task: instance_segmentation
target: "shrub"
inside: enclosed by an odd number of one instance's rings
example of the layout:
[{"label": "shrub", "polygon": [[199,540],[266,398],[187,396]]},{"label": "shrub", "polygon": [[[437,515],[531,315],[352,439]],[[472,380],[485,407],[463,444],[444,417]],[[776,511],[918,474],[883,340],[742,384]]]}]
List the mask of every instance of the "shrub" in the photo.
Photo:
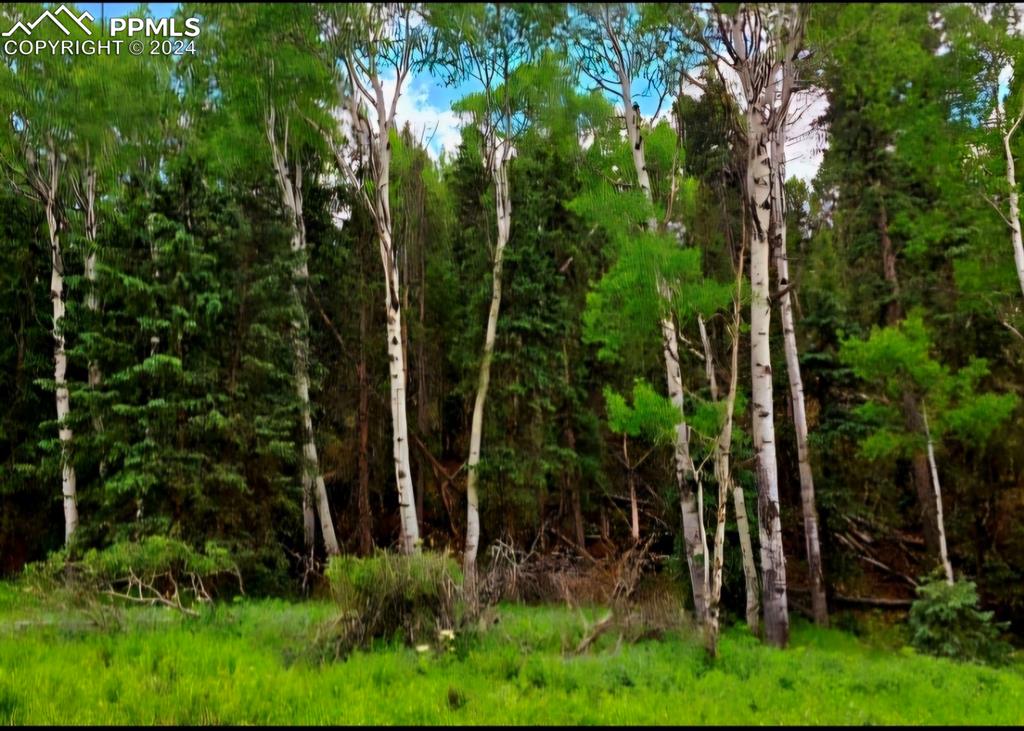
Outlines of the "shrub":
[{"label": "shrub", "polygon": [[226,549],[208,541],[204,551],[199,551],[178,540],[160,536],[150,536],[139,542],[118,542],[102,550],[90,549],[77,561],[66,551],[54,552],[46,561],[26,567],[25,577],[29,584],[48,592],[64,589],[74,598],[91,600],[97,595],[105,595],[129,602],[169,606],[194,615],[189,605],[210,600],[217,581],[226,576],[234,577],[240,592],[243,584],[237,567]]},{"label": "shrub", "polygon": [[960,660],[1000,663],[1007,660],[1011,647],[1000,639],[1000,634],[1009,624],[993,622],[993,612],[978,610],[978,598],[975,582],[959,581],[951,585],[943,579],[934,579],[917,588],[919,598],[913,602],[909,615],[912,646],[928,654]]},{"label": "shrub", "polygon": [[461,618],[461,573],[456,562],[447,554],[428,552],[410,555],[402,555],[381,551],[369,558],[332,557],[325,573],[333,595],[343,613],[332,625],[335,654],[342,655],[357,647],[364,647],[376,639],[390,640],[398,638],[411,645],[437,640],[441,632],[453,630]]}]

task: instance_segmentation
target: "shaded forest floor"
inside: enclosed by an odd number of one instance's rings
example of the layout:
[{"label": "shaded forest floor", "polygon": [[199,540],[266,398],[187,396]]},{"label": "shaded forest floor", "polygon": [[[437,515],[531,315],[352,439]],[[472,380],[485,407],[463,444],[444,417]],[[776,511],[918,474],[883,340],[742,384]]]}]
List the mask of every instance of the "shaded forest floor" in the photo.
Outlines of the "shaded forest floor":
[{"label": "shaded forest floor", "polygon": [[328,602],[245,601],[215,606],[191,620],[169,610],[144,607],[127,609],[111,624],[84,610],[61,612],[9,584],[0,584],[0,724],[196,724],[513,723],[746,724],[1021,723],[1024,719],[1024,668],[1021,663],[999,670],[920,656],[896,646],[891,636],[861,639],[837,630],[822,630],[797,622],[788,651],[765,648],[740,625],[725,631],[718,660],[709,662],[697,638],[673,632],[660,639],[619,643],[613,634],[602,635],[581,657],[573,652],[591,623],[604,613],[599,607],[581,613],[561,607],[499,606],[494,624],[482,634],[457,637],[446,652],[390,646],[337,661],[322,661],[314,647],[319,627],[337,612]]}]

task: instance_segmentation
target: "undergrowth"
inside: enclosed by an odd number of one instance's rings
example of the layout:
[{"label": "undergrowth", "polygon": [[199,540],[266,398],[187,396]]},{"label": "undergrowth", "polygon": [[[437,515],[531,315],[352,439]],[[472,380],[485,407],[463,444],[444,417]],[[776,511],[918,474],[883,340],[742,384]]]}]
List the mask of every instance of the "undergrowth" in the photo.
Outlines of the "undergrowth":
[{"label": "undergrowth", "polygon": [[[21,590],[0,584],[0,724],[172,724],[460,724],[464,723],[567,724],[876,724],[889,723],[1012,724],[1024,721],[1024,674],[1019,663],[998,669],[921,655],[909,647],[894,652],[872,647],[847,633],[794,623],[791,648],[781,652],[764,646],[740,625],[724,631],[718,660],[709,662],[698,638],[684,628],[664,633],[658,640],[619,641],[615,632],[601,635],[583,655],[575,652],[587,629],[605,615],[605,608],[499,605],[484,631],[456,633],[447,649],[422,652],[401,642],[353,652],[343,661],[322,661],[306,652],[321,626],[338,614],[334,602],[237,601],[203,606],[194,620],[162,607],[131,608],[121,631],[99,631],[61,624],[71,613],[34,598],[24,603]],[[23,624],[44,618],[55,623]]]}]

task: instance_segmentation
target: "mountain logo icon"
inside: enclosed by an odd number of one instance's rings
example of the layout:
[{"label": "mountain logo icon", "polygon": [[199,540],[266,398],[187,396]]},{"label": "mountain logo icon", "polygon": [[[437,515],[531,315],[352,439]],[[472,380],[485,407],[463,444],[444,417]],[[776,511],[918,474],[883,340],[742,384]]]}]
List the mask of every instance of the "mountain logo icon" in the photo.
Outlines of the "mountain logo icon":
[{"label": "mountain logo icon", "polygon": [[[71,35],[71,31],[67,27],[73,22],[88,35],[92,34],[91,29],[85,25],[84,20],[94,21],[94,16],[87,11],[78,16],[63,4],[55,11],[45,10],[40,16],[30,23],[19,21],[9,30],[1,34],[5,37],[9,37],[20,31],[26,35],[31,35],[33,30],[44,20],[48,19],[60,29],[66,35]],[[64,23],[61,22],[60,15],[64,16]]]}]

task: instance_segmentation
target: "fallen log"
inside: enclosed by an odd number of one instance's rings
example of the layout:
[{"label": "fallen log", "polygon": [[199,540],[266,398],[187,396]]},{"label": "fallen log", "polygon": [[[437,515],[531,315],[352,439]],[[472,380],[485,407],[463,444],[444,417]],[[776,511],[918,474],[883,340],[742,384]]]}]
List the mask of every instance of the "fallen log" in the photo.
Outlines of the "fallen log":
[{"label": "fallen log", "polygon": [[854,605],[859,605],[883,608],[909,608],[912,604],[913,600],[909,599],[898,599],[878,597],[855,597],[838,594],[834,594],[832,598],[836,602]]}]

